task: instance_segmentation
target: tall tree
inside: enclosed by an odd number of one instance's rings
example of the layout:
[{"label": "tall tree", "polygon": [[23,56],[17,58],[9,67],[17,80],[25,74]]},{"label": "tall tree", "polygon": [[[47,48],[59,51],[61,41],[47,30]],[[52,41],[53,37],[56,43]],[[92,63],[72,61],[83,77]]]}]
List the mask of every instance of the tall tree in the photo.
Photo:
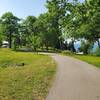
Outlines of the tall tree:
[{"label": "tall tree", "polygon": [[1,18],[1,22],[3,27],[3,32],[1,33],[5,33],[6,37],[6,38],[9,42],[9,48],[13,47],[12,46],[12,40],[14,36],[14,35],[18,33],[18,27],[19,23],[18,25],[19,18],[18,18],[11,13],[12,12],[8,12],[4,14],[3,14]]},{"label": "tall tree", "polygon": [[100,36],[100,27],[99,29],[100,25],[99,22],[100,24],[99,16],[100,18],[100,9],[99,11],[100,7],[100,1],[98,0],[93,1],[95,0],[86,0],[84,3],[79,6],[77,6],[77,13],[78,11],[77,15],[78,14],[77,16],[80,16],[78,17],[79,19],[79,24],[80,22],[79,27],[77,30],[77,33],[79,33],[80,38],[83,38],[89,41],[91,42],[89,43],[94,42],[98,42],[99,48],[100,46],[100,40],[99,42]]},{"label": "tall tree", "polygon": [[52,33],[56,35],[54,35],[55,37],[55,41],[54,44],[55,42],[55,47],[58,48],[60,48],[60,44],[61,38],[60,38],[62,34],[62,27],[64,19],[66,12],[66,2],[68,1],[64,0],[47,0],[47,2],[46,6],[48,10],[49,16],[50,20],[49,18],[50,22],[50,28]]},{"label": "tall tree", "polygon": [[73,51],[74,52],[75,51],[75,47],[74,46],[75,40],[79,39],[80,38],[79,34],[80,36],[79,32],[77,32],[78,29],[81,23],[80,19],[80,15],[79,17],[77,10],[80,5],[81,7],[81,4],[77,1],[79,0],[73,0],[73,2],[68,2],[68,4],[66,6],[66,16],[64,24],[64,36],[65,40],[69,39],[70,38],[71,39],[71,43],[69,45],[71,46],[69,46],[72,52]]},{"label": "tall tree", "polygon": [[0,48],[2,45],[2,41],[3,43],[4,36],[2,32],[2,26],[0,21]]},{"label": "tall tree", "polygon": [[50,30],[50,26],[48,13],[43,13],[45,14],[41,14],[38,18],[35,24],[35,28],[38,34],[38,35],[41,39],[41,46],[45,46],[48,51],[48,46],[50,46],[54,43],[52,43],[53,39],[52,37],[54,37],[54,35]]},{"label": "tall tree", "polygon": [[89,34],[90,32],[89,37],[91,38],[89,38],[92,42],[93,40],[98,42],[99,49],[100,47],[100,0],[94,0],[96,1],[92,0],[87,0],[85,3],[88,9],[88,17],[89,17],[88,30]]},{"label": "tall tree", "polygon": [[[29,44],[30,45],[32,42],[31,42],[31,38],[34,35],[34,36],[36,35],[36,30],[34,26],[35,21],[37,20],[36,17],[33,16],[29,16],[22,22],[21,28],[23,28],[21,29],[23,32],[22,31],[23,35],[26,35],[24,37],[26,37],[26,40],[28,45]],[[22,29],[23,29],[23,30]]]}]

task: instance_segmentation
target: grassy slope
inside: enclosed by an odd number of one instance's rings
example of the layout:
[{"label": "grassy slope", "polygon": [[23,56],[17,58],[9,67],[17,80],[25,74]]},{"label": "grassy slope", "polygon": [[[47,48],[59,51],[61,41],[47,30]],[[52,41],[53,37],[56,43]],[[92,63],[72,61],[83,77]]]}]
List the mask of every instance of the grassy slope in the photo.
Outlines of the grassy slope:
[{"label": "grassy slope", "polygon": [[82,55],[84,56],[80,55],[75,55],[74,57],[87,62],[94,65],[99,68],[100,68],[100,57],[92,56],[88,56]]},{"label": "grassy slope", "polygon": [[[49,86],[50,88],[51,82],[52,82],[56,67],[54,62],[50,57],[42,55],[35,55],[31,53],[27,53],[15,52],[8,50],[4,49],[0,49],[0,100],[44,100],[44,99],[48,92]],[[25,64],[25,66],[16,66],[16,65],[21,63],[24,62]]]},{"label": "grassy slope", "polygon": [[70,52],[65,53],[67,52],[63,52],[60,54],[65,55],[77,58],[78,59],[82,60],[90,64],[92,64],[99,68],[100,68],[100,57],[93,56],[85,55],[75,55]]}]

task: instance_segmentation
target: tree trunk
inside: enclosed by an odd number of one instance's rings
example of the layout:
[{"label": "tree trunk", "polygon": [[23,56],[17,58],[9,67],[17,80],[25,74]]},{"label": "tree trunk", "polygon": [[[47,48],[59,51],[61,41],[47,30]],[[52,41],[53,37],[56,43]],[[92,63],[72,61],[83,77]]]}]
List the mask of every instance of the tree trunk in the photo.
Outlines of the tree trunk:
[{"label": "tree trunk", "polygon": [[48,51],[48,43],[49,42],[45,43],[46,50]]},{"label": "tree trunk", "polygon": [[48,52],[48,45],[46,45],[46,49]]},{"label": "tree trunk", "polygon": [[74,47],[75,40],[73,38],[71,46],[72,52],[76,52],[75,45]]},{"label": "tree trunk", "polygon": [[99,38],[97,42],[98,42],[98,46],[100,49],[100,43]]}]

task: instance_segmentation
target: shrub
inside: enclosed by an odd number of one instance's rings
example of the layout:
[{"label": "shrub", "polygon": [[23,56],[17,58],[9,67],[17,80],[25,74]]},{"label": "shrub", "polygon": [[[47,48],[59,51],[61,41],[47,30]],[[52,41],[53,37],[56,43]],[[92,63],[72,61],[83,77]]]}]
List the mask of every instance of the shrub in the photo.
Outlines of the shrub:
[{"label": "shrub", "polygon": [[100,48],[97,48],[94,54],[95,56],[99,56],[100,58]]},{"label": "shrub", "polygon": [[92,43],[88,41],[82,41],[81,46],[79,49],[80,52],[83,52],[83,54],[90,54],[91,51],[93,47],[93,43]]},{"label": "shrub", "polygon": [[72,52],[68,50],[64,50],[63,52],[62,50],[62,54],[69,55],[73,55],[73,52]]}]

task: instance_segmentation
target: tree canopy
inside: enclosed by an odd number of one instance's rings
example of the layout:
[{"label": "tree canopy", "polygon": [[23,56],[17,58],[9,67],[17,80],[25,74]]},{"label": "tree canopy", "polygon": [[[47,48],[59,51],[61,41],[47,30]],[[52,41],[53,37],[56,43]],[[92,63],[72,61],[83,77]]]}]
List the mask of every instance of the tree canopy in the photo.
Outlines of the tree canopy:
[{"label": "tree canopy", "polygon": [[[22,20],[19,18],[15,16],[10,12],[8,12],[2,15],[2,16],[0,19],[0,45],[1,45],[3,40],[7,40],[9,43],[9,48],[12,48],[12,46],[16,47],[20,46],[21,47],[27,47],[27,46],[31,48],[35,51],[38,49],[36,48],[46,48],[47,51],[49,47],[51,47],[57,49],[69,49],[65,47],[70,47],[70,50],[75,51],[74,44],[76,40],[82,40],[82,44],[84,44],[84,46],[90,43],[91,44],[93,45],[96,41],[98,44],[99,49],[100,47],[100,19],[99,21],[100,15],[100,0],[85,0],[85,1],[81,3],[77,0],[71,0],[73,1],[67,0],[46,0],[46,4],[45,5],[48,11],[46,13],[38,15],[40,16],[38,17],[32,16],[28,16],[27,18]],[[66,41],[68,40],[66,39],[71,39],[71,43],[68,44]],[[87,43],[85,42],[86,40],[87,42]],[[92,45],[87,45],[90,46]]]}]

